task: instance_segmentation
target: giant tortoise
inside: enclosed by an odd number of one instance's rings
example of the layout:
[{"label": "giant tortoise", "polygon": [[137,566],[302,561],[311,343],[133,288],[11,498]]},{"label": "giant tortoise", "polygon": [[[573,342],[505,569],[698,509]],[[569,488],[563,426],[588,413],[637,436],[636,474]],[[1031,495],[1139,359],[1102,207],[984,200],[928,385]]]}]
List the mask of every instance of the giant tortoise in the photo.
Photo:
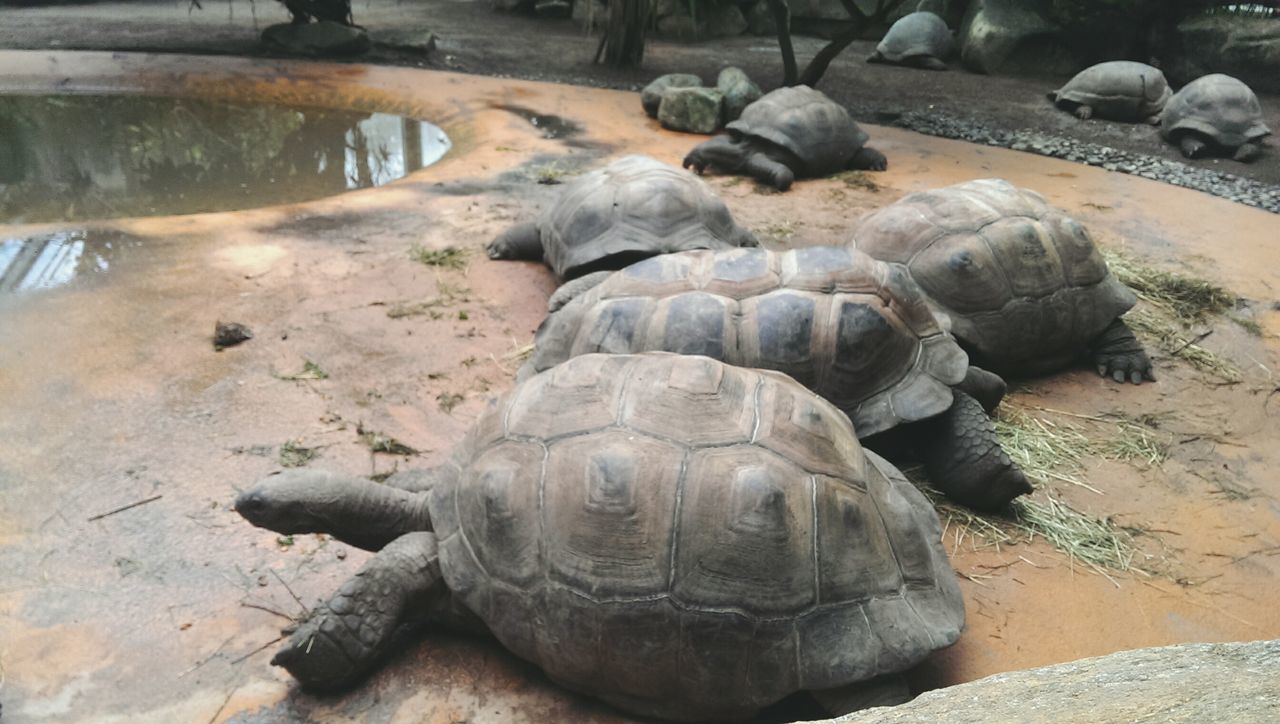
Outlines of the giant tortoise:
[{"label": "giant tortoise", "polygon": [[1248,162],[1260,157],[1262,140],[1271,132],[1264,122],[1260,104],[1254,92],[1241,80],[1222,74],[1211,74],[1196,79],[1179,90],[1165,105],[1160,121],[1162,136],[1179,147],[1185,158],[1197,158],[1211,154],[1227,155],[1237,161]]},{"label": "giant tortoise", "polygon": [[1048,94],[1049,99],[1059,108],[1069,111],[1083,120],[1095,117],[1124,122],[1146,122],[1154,125],[1160,123],[1160,114],[1172,93],[1163,73],[1155,67],[1140,62],[1120,60],[1096,64],[1080,72],[1059,89]]},{"label": "giant tortoise", "polygon": [[618,269],[640,259],[663,253],[695,249],[717,249],[757,245],[756,237],[735,223],[728,208],[702,181],[691,174],[646,156],[630,155],[574,179],[537,221],[517,224],[491,242],[486,249],[493,259],[544,260],[561,281],[570,281],[596,271]]},{"label": "giant tortoise", "polygon": [[541,667],[553,681],[639,715],[681,720],[740,719],[796,691],[812,691],[818,700],[847,707],[863,691],[956,641],[964,622],[962,597],[940,541],[940,524],[930,504],[891,464],[861,448],[847,417],[791,379],[778,373],[737,368],[704,357],[671,355],[586,355],[525,381],[482,414],[447,463],[430,471],[388,479],[387,484],[313,471],[291,471],[265,479],[237,498],[236,510],[255,525],[282,533],[323,532],[378,553],[326,603],[320,604],[273,658],[309,689],[325,691],[351,684],[377,664],[400,624],[423,619],[485,627],[509,650]]},{"label": "giant tortoise", "polygon": [[1155,379],[1150,362],[1141,344],[1119,317],[1135,305],[1136,295],[1112,275],[1087,230],[1038,194],[998,179],[982,179],[910,195],[862,218],[855,229],[852,245],[876,258],[905,267],[936,309],[951,319],[951,330],[977,365],[1005,376],[1026,376],[1061,369],[1089,351],[1100,374],[1135,383]]},{"label": "giant tortoise", "polygon": [[[758,249],[689,252],[651,258],[613,274],[548,316],[537,332],[533,354],[518,374],[523,378],[581,354],[658,351],[705,355],[736,365],[784,372],[848,413],[860,438],[869,438],[904,423],[915,423],[907,434],[924,460],[931,482],[951,498],[979,509],[998,509],[1032,488],[1001,448],[987,413],[1004,393],[1004,382],[994,375],[970,367],[964,351],[936,320],[920,291],[902,268],[882,263],[854,250],[838,247],[810,247],[779,253]],[[879,437],[875,444],[896,442]]]},{"label": "giant tortoise", "polygon": [[886,63],[933,70],[948,70],[945,60],[954,50],[954,39],[944,20],[936,13],[924,9],[903,16],[892,25],[875,50],[866,60],[870,63]]},{"label": "giant tortoise", "polygon": [[882,153],[865,145],[869,136],[854,122],[845,109],[822,93],[806,86],[783,87],[766,94],[746,107],[739,118],[726,126],[726,132],[696,146],[683,160],[683,166],[703,173],[707,167],[749,176],[782,190],[788,189],[796,177],[818,177],[846,169],[886,170],[888,162]]}]

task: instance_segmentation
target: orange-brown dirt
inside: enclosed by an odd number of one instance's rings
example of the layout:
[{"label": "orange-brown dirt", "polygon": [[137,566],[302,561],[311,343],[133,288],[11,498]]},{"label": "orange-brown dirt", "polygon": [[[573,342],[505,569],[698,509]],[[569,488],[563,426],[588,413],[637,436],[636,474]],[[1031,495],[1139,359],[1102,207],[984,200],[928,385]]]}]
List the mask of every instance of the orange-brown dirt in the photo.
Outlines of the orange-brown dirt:
[{"label": "orange-brown dirt", "polygon": [[[237,488],[279,468],[279,447],[288,441],[320,449],[310,466],[364,474],[438,462],[490,397],[505,390],[555,283],[537,264],[489,262],[481,249],[492,236],[546,204],[557,189],[534,180],[548,164],[566,172],[634,151],[674,163],[700,138],[664,131],[641,113],[636,94],[410,70],[252,60],[0,51],[0,85],[37,91],[122,89],[387,106],[441,124],[456,144],[443,162],[384,187],[300,205],[197,216],[118,220],[89,225],[132,238],[108,269],[56,290],[0,297],[0,656],[4,713],[16,721],[284,721],[301,719],[398,721],[625,721],[612,710],[565,693],[491,642],[432,632],[410,639],[364,687],[335,699],[304,695],[268,663],[279,628],[353,572],[367,555],[316,535],[284,539],[245,524],[229,507]],[[1025,383],[1011,403],[1087,415],[1157,415],[1171,458],[1154,469],[1091,460],[1084,476],[1100,493],[1060,483],[1054,490],[1079,509],[1153,532],[1139,537],[1160,575],[1098,574],[1041,541],[997,549],[947,537],[968,603],[969,627],[958,644],[934,656],[913,674],[917,686],[935,686],[1122,649],[1178,642],[1280,637],[1280,476],[1275,369],[1280,316],[1273,308],[1280,283],[1275,216],[1187,190],[1035,156],[868,127],[892,168],[869,177],[875,189],[834,179],[801,182],[787,194],[766,193],[747,180],[711,178],[740,221],[773,247],[845,241],[857,216],[915,190],[993,175],[1036,190],[1083,221],[1103,245],[1123,249],[1155,266],[1214,279],[1248,300],[1261,338],[1222,318],[1200,343],[1240,367],[1244,381],[1227,385],[1157,352],[1159,384],[1115,385],[1085,368]],[[577,138],[550,139],[502,104],[569,118],[585,129]],[[409,260],[410,245],[468,249],[466,270],[437,269]],[[256,337],[237,347],[214,353],[210,337],[216,320],[244,322]],[[386,433],[420,451],[415,457],[372,454],[357,434],[360,428]],[[285,381],[308,360],[328,373],[327,380]],[[0,238],[14,238],[59,227],[0,227]],[[391,317],[387,312],[426,302],[419,315]],[[92,517],[157,496],[148,503],[91,521]]]}]

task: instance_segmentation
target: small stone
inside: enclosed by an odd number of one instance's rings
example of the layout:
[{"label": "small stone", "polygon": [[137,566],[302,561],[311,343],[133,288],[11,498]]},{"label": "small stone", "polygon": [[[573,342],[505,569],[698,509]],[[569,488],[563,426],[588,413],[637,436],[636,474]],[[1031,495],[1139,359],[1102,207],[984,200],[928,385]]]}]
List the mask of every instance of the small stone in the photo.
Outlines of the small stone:
[{"label": "small stone", "polygon": [[253,333],[249,328],[239,323],[224,323],[218,320],[215,324],[213,343],[215,351],[220,351],[225,348],[235,346],[253,338]]},{"label": "small stone", "polygon": [[721,127],[723,108],[723,94],[717,90],[705,88],[671,88],[664,93],[658,111],[658,119],[667,129],[696,133],[713,133]]}]

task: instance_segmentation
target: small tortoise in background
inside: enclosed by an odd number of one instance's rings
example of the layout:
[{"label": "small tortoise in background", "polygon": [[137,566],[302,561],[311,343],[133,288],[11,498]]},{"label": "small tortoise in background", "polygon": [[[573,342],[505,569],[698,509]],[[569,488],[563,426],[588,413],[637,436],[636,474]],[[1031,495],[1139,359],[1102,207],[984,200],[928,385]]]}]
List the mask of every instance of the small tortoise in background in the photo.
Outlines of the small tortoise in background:
[{"label": "small tortoise in background", "polygon": [[1048,94],[1048,98],[1059,108],[1071,112],[1083,121],[1093,117],[1125,122],[1146,122],[1154,125],[1160,123],[1160,115],[1172,93],[1163,74],[1159,69],[1143,63],[1130,61],[1111,61],[1094,65],[1080,72],[1059,89]]},{"label": "small tortoise in background", "polygon": [[400,624],[419,620],[482,623],[506,648],[541,667],[554,682],[643,716],[705,721],[743,718],[796,691],[811,691],[821,703],[843,710],[872,688],[957,640],[964,623],[963,600],[940,540],[941,528],[931,505],[891,464],[861,448],[846,416],[783,374],[731,367],[704,357],[669,355],[587,355],[525,381],[483,413],[447,463],[429,471],[389,478],[387,484],[311,471],[292,471],[265,479],[237,499],[236,510],[253,524],[281,533],[323,532],[378,553],[302,624],[274,658],[308,688],[323,691],[352,684],[379,662]]},{"label": "small tortoise in background", "polygon": [[518,374],[518,380],[582,354],[659,351],[709,356],[737,366],[775,370],[787,374],[848,414],[859,437],[864,439],[906,423],[913,423],[902,436],[918,451],[932,483],[954,500],[982,510],[998,510],[1018,495],[1032,491],[1030,485],[999,444],[987,412],[996,406],[1006,387],[997,376],[969,367],[965,353],[932,314],[921,291],[900,266],[885,264],[855,250],[837,247],[810,247],[779,253],[758,249],[690,252],[651,258],[613,274],[548,316],[537,332],[533,354]]},{"label": "small tortoise in background", "polygon": [[1248,162],[1260,157],[1262,139],[1272,132],[1263,121],[1260,103],[1251,89],[1240,80],[1223,74],[1213,74],[1200,77],[1182,88],[1166,104],[1160,120],[1162,137],[1179,147],[1185,158],[1198,158],[1210,154],[1225,155],[1242,162]]},{"label": "small tortoise in background", "polygon": [[944,61],[954,50],[954,39],[944,20],[934,12],[922,10],[905,15],[892,25],[871,56],[866,59],[870,63],[885,63],[927,69],[944,71],[949,69]]},{"label": "small tortoise in background", "polygon": [[1034,192],[998,179],[983,179],[910,195],[862,218],[855,229],[852,245],[878,259],[905,266],[937,310],[951,318],[951,331],[977,365],[1007,377],[1040,374],[1066,367],[1089,349],[1099,374],[1136,383],[1155,378],[1143,347],[1120,317],[1136,303],[1136,295],[1112,275],[1086,229]]},{"label": "small tortoise in background", "polygon": [[885,170],[888,162],[882,153],[865,145],[869,137],[852,119],[844,108],[819,91],[803,86],[778,88],[746,106],[739,119],[726,125],[726,132],[698,145],[684,158],[683,166],[701,173],[708,167],[730,173],[745,174],[785,192],[797,177],[819,177],[847,169]]},{"label": "small tortoise in background", "polygon": [[[735,223],[727,206],[699,179],[689,173],[646,156],[632,155],[617,160],[602,168],[579,176],[565,186],[554,204],[543,212],[537,221],[518,224],[495,239],[486,249],[492,259],[544,260],[561,281],[570,281],[594,272],[618,269],[653,255],[693,249],[718,249],[758,245],[755,236]],[[562,290],[571,293],[574,287],[568,283]]]}]

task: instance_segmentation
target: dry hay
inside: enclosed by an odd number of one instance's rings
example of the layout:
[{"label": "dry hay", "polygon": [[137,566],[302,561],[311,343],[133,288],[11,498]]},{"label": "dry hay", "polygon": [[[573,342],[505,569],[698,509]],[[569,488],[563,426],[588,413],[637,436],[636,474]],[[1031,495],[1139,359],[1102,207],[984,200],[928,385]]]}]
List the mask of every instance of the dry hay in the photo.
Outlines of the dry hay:
[{"label": "dry hay", "polygon": [[447,246],[441,249],[430,249],[414,243],[409,250],[410,258],[414,261],[430,266],[458,270],[466,268],[468,255],[467,250],[453,246]]}]

